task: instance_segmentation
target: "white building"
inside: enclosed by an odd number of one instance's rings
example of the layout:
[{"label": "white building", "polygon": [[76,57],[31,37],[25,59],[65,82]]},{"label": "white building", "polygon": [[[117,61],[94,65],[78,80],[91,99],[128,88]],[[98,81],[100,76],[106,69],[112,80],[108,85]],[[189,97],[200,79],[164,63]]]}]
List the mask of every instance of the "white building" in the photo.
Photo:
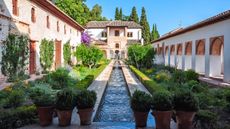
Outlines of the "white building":
[{"label": "white building", "polygon": [[98,47],[104,51],[104,55],[109,59],[114,58],[117,56],[121,58],[127,58],[127,49],[129,44],[136,43],[141,43],[142,37],[141,35],[142,31],[142,27],[138,24],[132,21],[91,21],[86,25],[86,29],[85,31],[90,35],[93,40],[93,44],[94,42]]},{"label": "white building", "polygon": [[192,69],[199,73],[204,75],[207,77],[222,79],[226,82],[230,82],[230,10],[210,18],[183,29],[182,28],[168,33],[164,35],[157,40],[153,41],[153,46],[157,52],[156,59],[156,64],[163,64],[172,66],[181,69],[185,70]]},{"label": "white building", "polygon": [[[7,37],[9,33],[23,33],[28,35],[30,40],[30,57],[29,61],[30,63],[28,69],[31,75],[37,71],[41,71],[39,51],[39,46],[42,39],[46,38],[46,39],[55,41],[55,49],[54,64],[53,68],[56,68],[62,65],[64,61],[62,52],[63,44],[69,41],[73,49],[80,43],[81,36],[81,32],[83,32],[84,28],[72,19],[59,9],[49,0],[1,0],[0,3],[0,46]],[[0,54],[0,61],[2,55]],[[0,48],[0,52],[1,54],[1,46]]]}]

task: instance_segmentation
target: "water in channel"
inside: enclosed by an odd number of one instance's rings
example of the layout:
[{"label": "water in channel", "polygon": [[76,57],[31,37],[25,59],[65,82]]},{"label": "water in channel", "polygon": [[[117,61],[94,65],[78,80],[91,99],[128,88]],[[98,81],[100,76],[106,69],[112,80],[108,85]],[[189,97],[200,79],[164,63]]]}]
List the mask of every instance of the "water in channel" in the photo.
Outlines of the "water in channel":
[{"label": "water in channel", "polygon": [[98,110],[97,114],[95,118],[95,122],[133,122],[134,120],[132,111],[130,107],[130,98],[124,76],[123,75],[122,69],[120,67],[119,62],[115,62],[113,72],[112,70],[111,76],[109,81],[105,92],[104,97]]}]

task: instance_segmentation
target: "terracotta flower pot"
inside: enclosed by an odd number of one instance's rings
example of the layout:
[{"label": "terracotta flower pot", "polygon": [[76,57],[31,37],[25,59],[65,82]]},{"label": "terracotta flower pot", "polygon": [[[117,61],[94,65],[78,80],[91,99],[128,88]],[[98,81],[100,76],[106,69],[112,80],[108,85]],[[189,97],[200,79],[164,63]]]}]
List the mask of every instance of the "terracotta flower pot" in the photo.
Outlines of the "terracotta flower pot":
[{"label": "terracotta flower pot", "polygon": [[194,116],[195,116],[196,112],[190,112],[180,111],[176,111],[177,128],[178,129],[193,129],[193,124],[192,124]]},{"label": "terracotta flower pot", "polygon": [[134,115],[136,127],[146,127],[148,115],[148,112],[138,112],[134,111]]},{"label": "terracotta flower pot", "polygon": [[72,110],[57,110],[57,113],[59,122],[59,126],[69,126],[71,123],[72,114]]},{"label": "terracotta flower pot", "polygon": [[37,107],[39,120],[40,121],[40,125],[43,126],[47,126],[51,124],[52,123],[53,113],[53,107],[51,106],[47,107]]},{"label": "terracotta flower pot", "polygon": [[156,129],[170,129],[170,124],[172,116],[172,113],[174,112],[170,111],[153,111],[152,114],[155,118],[156,124]]},{"label": "terracotta flower pot", "polygon": [[78,113],[80,117],[80,121],[81,125],[90,125],[91,124],[91,120],[93,112],[94,112],[93,108],[90,108],[86,109],[78,109]]}]

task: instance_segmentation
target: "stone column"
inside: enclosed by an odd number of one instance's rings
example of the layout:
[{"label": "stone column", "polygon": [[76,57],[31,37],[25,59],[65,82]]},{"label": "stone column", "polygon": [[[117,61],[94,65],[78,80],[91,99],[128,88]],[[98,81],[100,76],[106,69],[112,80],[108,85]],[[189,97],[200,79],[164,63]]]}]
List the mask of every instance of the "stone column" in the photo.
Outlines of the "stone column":
[{"label": "stone column", "polygon": [[174,53],[174,64],[177,69],[178,64],[177,61],[177,44],[175,44],[174,47],[175,48]]},{"label": "stone column", "polygon": [[229,57],[230,51],[229,52],[230,48],[230,37],[226,35],[224,37],[224,53],[223,51],[224,59],[224,80],[225,82],[229,82],[230,84],[230,55]]},{"label": "stone column", "polygon": [[210,77],[210,40],[211,39],[207,38],[204,40],[206,41],[205,44],[205,77]]},{"label": "stone column", "polygon": [[171,45],[169,45],[168,48],[168,66],[170,66],[170,62],[171,58],[170,60],[170,55],[171,49],[170,51]]},{"label": "stone column", "polygon": [[107,43],[109,43],[110,32],[110,28],[108,26],[107,28]]},{"label": "stone column", "polygon": [[191,54],[192,58],[191,56],[192,60],[192,68],[195,72],[196,68],[196,41],[192,41],[192,56]]},{"label": "stone column", "polygon": [[186,43],[182,43],[182,70],[185,70],[185,47]]}]

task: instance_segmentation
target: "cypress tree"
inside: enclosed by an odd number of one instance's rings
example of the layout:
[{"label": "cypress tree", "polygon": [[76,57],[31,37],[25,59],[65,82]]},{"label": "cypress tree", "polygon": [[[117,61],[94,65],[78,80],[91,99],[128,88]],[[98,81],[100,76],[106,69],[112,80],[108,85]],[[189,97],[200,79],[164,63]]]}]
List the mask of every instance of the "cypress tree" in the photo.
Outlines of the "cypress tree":
[{"label": "cypress tree", "polygon": [[142,7],[142,12],[141,16],[140,25],[143,27],[142,32],[142,38],[144,39],[144,43],[147,44],[151,43],[150,42],[150,29],[149,24],[147,20],[146,12],[144,7]]},{"label": "cypress tree", "polygon": [[139,23],[139,19],[135,5],[132,9],[132,12],[131,12],[129,20],[132,21],[137,22],[135,23]]},{"label": "cypress tree", "polygon": [[119,20],[123,20],[123,15],[122,8],[120,8],[119,16]]},{"label": "cypress tree", "polygon": [[153,26],[151,34],[151,41],[158,39],[160,37],[159,33],[157,29],[157,25],[155,24],[153,24]]},{"label": "cypress tree", "polygon": [[115,16],[115,20],[119,20],[120,16],[118,7],[116,7]]}]

